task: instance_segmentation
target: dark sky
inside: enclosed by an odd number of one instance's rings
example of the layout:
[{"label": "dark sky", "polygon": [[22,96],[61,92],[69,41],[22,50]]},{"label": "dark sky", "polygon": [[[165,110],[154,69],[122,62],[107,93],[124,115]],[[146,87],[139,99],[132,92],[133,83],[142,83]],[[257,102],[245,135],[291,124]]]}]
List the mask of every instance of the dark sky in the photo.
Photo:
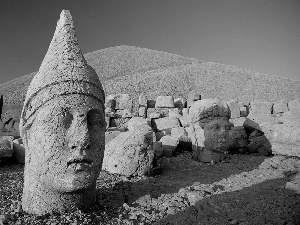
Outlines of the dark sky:
[{"label": "dark sky", "polygon": [[68,9],[72,14],[81,50],[85,53],[119,45],[129,45],[164,51],[207,61],[231,65],[268,74],[280,76],[300,81],[300,0],[179,0],[85,0],[0,0],[0,84],[31,72],[37,71],[47,50],[55,30],[56,24],[62,9]]}]

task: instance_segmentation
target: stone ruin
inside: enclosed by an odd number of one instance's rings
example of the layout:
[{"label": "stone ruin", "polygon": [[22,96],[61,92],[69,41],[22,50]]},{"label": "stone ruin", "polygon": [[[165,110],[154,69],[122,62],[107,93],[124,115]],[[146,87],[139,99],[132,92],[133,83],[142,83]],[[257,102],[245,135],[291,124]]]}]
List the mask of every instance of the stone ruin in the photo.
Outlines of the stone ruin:
[{"label": "stone ruin", "polygon": [[[25,163],[24,184],[22,203],[23,211],[34,214],[44,214],[55,211],[60,212],[79,207],[87,207],[95,203],[96,187],[96,180],[101,169],[126,176],[141,176],[151,174],[161,157],[171,157],[183,151],[191,151],[194,160],[206,163],[216,163],[224,159],[228,152],[255,153],[263,155],[277,154],[300,157],[300,100],[268,102],[240,102],[236,100],[226,101],[218,99],[201,99],[201,95],[195,92],[189,93],[186,99],[182,97],[174,99],[173,96],[158,96],[155,100],[147,98],[144,93],[139,96],[137,108],[129,94],[117,94],[104,96],[103,88],[96,73],[86,62],[79,48],[72,19],[69,11],[64,10],[61,14],[51,44],[38,72],[30,84],[23,106],[6,106],[3,110],[3,95],[0,101],[1,128],[0,133],[0,159],[12,157],[19,163]],[[119,130],[119,134],[105,145],[105,129],[108,133]]]}]

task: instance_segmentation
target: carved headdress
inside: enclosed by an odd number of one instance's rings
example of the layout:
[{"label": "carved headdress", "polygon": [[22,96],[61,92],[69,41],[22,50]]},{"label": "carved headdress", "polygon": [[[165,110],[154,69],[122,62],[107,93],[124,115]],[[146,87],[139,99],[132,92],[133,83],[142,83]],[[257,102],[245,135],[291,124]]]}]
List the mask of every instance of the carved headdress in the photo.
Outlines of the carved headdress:
[{"label": "carved headdress", "polygon": [[76,94],[87,95],[95,98],[104,103],[105,97],[102,85],[94,69],[88,65],[79,47],[71,15],[68,10],[63,10],[60,15],[55,32],[47,52],[37,74],[34,77],[29,86],[21,115],[20,126],[20,131],[22,136],[22,128],[26,123],[43,104],[58,96]]}]

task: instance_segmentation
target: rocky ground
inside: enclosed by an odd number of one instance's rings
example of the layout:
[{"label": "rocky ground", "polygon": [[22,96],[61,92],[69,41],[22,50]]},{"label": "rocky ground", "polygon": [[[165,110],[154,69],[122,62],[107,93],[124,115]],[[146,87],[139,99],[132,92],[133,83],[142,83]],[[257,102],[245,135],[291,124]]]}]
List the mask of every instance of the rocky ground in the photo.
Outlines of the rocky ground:
[{"label": "rocky ground", "polygon": [[282,156],[265,157],[256,155],[246,155],[236,154],[228,155],[224,162],[216,164],[205,164],[191,160],[191,152],[183,152],[175,157],[163,158],[159,161],[159,167],[153,176],[133,178],[114,175],[101,171],[97,184],[98,193],[97,200],[97,205],[89,209],[79,210],[64,214],[51,214],[43,216],[34,216],[23,213],[20,205],[23,182],[24,165],[17,165],[7,162],[0,166],[0,224],[58,224],[202,224],[300,224],[300,160],[296,158],[290,158]]}]

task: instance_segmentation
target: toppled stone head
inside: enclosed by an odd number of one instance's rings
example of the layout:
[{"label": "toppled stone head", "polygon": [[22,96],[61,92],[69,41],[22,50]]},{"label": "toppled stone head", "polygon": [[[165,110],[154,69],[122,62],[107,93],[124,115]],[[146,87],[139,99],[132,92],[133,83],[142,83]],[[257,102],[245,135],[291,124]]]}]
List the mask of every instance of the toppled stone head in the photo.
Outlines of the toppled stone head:
[{"label": "toppled stone head", "polygon": [[233,125],[229,121],[230,115],[230,111],[226,103],[220,100],[216,99],[204,99],[194,102],[191,107],[189,113],[191,124],[189,131],[189,135],[191,138],[193,146],[193,158],[198,161],[205,162],[216,162],[222,160],[225,152],[229,149],[229,142],[230,144],[229,135],[229,131]]},{"label": "toppled stone head", "polygon": [[58,21],[55,33],[45,57],[38,72],[33,79],[28,89],[20,120],[20,132],[26,150],[25,161],[24,186],[22,201],[23,210],[30,213],[43,214],[55,211],[65,211],[72,208],[92,206],[96,199],[96,180],[101,169],[104,152],[105,142],[104,92],[100,81],[95,71],[87,64],[79,47],[70,11],[63,10]]}]

